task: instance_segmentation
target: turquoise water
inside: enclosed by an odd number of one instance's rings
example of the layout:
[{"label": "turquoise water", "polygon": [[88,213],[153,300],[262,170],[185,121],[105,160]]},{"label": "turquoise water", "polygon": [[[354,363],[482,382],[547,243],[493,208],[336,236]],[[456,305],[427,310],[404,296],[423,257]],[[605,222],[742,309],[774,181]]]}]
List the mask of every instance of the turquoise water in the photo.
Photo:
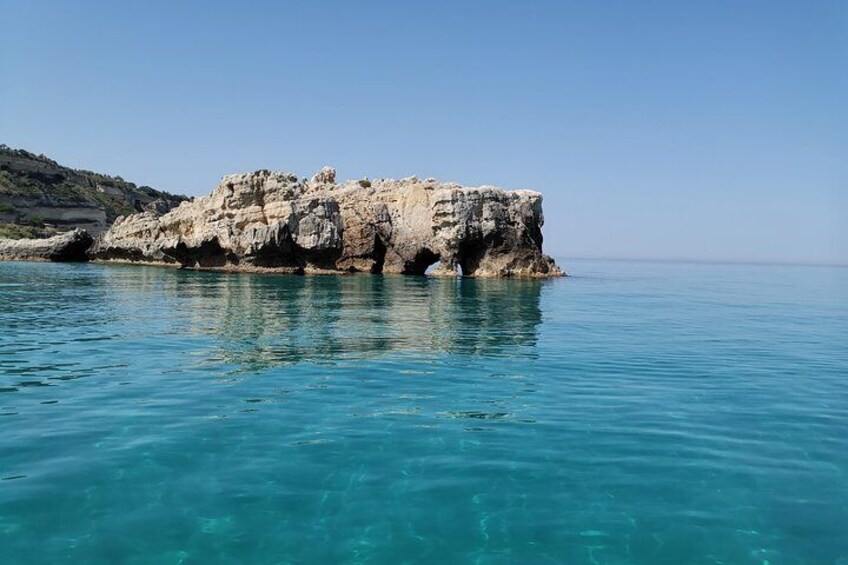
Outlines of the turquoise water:
[{"label": "turquoise water", "polygon": [[141,267],[0,263],[0,562],[5,563],[670,563],[848,563],[848,269],[834,268],[569,261],[572,278],[539,282],[451,280],[393,276],[303,277],[210,274]]}]

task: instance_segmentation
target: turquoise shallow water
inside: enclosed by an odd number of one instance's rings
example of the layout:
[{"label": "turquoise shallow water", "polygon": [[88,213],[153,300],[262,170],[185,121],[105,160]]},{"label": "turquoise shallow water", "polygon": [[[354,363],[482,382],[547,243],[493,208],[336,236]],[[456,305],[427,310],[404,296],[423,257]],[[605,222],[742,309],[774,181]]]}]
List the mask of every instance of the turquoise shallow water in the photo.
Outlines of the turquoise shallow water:
[{"label": "turquoise shallow water", "polygon": [[210,274],[141,267],[0,263],[0,563],[670,563],[848,563],[848,269],[833,268],[568,261],[573,278],[540,282],[427,279],[423,277],[299,277]]}]

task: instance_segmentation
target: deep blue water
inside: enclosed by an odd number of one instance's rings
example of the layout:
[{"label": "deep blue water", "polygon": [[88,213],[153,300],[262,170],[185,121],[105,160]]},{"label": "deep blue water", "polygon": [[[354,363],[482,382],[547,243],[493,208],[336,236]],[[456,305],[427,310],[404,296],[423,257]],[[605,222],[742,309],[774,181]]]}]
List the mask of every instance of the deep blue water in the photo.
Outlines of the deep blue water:
[{"label": "deep blue water", "polygon": [[212,274],[127,266],[0,263],[0,563],[470,563],[799,564],[848,563],[848,268],[567,261],[572,278],[539,282],[454,280],[393,276],[302,277]]}]

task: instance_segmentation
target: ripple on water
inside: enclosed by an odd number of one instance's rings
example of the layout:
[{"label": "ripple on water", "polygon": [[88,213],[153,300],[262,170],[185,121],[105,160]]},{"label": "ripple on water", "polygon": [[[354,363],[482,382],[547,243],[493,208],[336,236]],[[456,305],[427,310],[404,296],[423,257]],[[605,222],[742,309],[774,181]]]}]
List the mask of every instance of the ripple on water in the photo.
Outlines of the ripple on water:
[{"label": "ripple on water", "polygon": [[5,562],[291,562],[740,563],[837,563],[848,558],[848,457],[848,406],[844,369],[848,364],[848,269],[678,265],[619,262],[574,262],[575,278],[551,281],[486,281],[393,277],[293,277],[233,275],[118,266],[0,263],[0,394],[0,413],[6,425],[0,434],[0,541]]}]

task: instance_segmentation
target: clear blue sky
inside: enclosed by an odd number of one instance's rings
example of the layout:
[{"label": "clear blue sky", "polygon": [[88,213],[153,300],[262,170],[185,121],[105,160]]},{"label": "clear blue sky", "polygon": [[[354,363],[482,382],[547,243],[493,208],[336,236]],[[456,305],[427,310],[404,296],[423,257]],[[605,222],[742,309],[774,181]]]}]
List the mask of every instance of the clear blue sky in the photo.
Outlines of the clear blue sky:
[{"label": "clear blue sky", "polygon": [[3,0],[0,42],[0,142],[46,154],[65,164],[114,174],[163,189],[195,195],[208,193],[223,174],[263,168],[290,170],[306,177],[326,163],[336,166],[342,178],[428,176],[465,183],[534,188],[545,194],[546,250],[558,257],[677,258],[848,263],[848,1],[502,2],[498,1],[356,2],[44,2],[36,0]]}]

